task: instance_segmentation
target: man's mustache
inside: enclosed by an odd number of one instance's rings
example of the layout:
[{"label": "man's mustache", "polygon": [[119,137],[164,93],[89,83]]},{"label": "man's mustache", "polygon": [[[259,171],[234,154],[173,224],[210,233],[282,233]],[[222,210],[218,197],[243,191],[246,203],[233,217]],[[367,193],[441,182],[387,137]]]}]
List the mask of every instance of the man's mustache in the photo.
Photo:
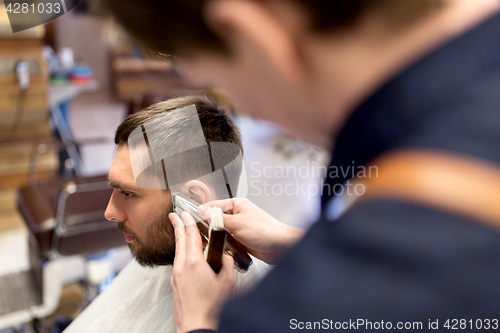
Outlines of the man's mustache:
[{"label": "man's mustache", "polygon": [[124,223],[118,223],[118,229],[123,233],[133,237],[134,239],[138,240],[138,238],[133,231],[130,230],[124,226]]}]

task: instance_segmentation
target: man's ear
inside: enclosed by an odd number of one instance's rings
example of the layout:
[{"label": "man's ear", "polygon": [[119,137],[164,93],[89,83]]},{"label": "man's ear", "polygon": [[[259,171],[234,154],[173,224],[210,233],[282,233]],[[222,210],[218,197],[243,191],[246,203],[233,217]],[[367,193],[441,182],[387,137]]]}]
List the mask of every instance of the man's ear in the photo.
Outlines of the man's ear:
[{"label": "man's ear", "polygon": [[208,202],[212,200],[212,194],[210,188],[204,183],[198,180],[191,180],[184,184],[181,189],[181,195],[188,198],[192,199],[197,202],[201,204]]},{"label": "man's ear", "polygon": [[296,29],[291,28],[290,21],[277,15],[270,5],[259,1],[237,0],[210,0],[205,7],[205,17],[208,24],[224,38],[234,52],[239,52],[248,54],[249,48],[253,48],[260,52],[285,79],[291,82],[296,82],[303,73],[304,65],[300,48],[296,43],[297,39],[295,35]]}]

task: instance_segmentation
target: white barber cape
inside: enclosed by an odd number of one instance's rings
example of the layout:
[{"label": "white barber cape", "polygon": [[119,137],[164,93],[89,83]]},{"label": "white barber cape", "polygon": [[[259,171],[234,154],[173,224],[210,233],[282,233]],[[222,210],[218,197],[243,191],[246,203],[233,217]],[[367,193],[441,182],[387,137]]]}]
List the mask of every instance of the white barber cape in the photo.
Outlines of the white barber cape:
[{"label": "white barber cape", "polygon": [[[151,268],[140,266],[133,258],[111,284],[108,289],[101,294],[65,329],[63,333],[77,333],[88,332],[97,333],[126,332],[149,333],[159,332],[163,333],[175,332],[175,328],[173,316],[173,303],[170,282],[172,266],[162,266]],[[260,260],[254,259],[254,262],[248,272],[243,274],[235,272],[235,294],[240,295],[256,284],[266,273],[271,267]]]}]

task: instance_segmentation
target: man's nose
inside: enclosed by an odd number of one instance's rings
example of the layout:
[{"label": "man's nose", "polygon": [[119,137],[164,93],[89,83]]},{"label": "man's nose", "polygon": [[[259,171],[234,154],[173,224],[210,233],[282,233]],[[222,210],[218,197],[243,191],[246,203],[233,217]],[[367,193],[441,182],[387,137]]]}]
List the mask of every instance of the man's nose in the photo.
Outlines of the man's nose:
[{"label": "man's nose", "polygon": [[120,208],[120,204],[118,196],[119,193],[118,193],[117,189],[114,189],[111,196],[110,201],[109,201],[104,215],[107,220],[112,221],[122,222],[125,221],[126,217],[125,213],[124,213],[123,209]]}]

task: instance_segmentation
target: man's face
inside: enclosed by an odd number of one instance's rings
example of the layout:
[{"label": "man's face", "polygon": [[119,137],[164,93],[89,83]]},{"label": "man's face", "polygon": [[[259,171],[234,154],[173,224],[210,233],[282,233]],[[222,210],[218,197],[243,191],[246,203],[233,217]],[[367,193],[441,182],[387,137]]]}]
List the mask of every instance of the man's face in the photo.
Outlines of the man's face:
[{"label": "man's face", "polygon": [[200,53],[199,56],[184,59],[179,57],[179,65],[189,83],[198,86],[212,86],[220,88],[227,94],[238,109],[255,117],[277,123],[306,139],[310,139],[309,133],[304,131],[307,127],[309,120],[308,114],[302,111],[314,108],[309,104],[304,104],[303,94],[298,87],[292,85],[281,78],[273,67],[257,56],[243,56],[233,55],[231,59],[217,55]]},{"label": "man's face", "polygon": [[[330,113],[334,88],[329,80],[325,82],[323,66],[316,60],[316,53],[310,50],[312,45],[318,44],[316,35],[309,33],[307,18],[303,10],[287,1],[266,1],[265,3],[249,1],[212,1],[208,6],[205,18],[209,25],[219,30],[230,51],[230,55],[200,50],[188,56],[179,56],[177,60],[184,77],[191,85],[220,87],[231,99],[237,109],[261,119],[278,123],[307,141],[320,145],[330,145],[330,121],[325,121],[323,113]],[[331,59],[327,59],[327,63],[331,64]]]},{"label": "man's face", "polygon": [[[200,53],[200,55],[186,59],[179,58],[179,64],[185,76],[189,83],[195,86],[214,86],[222,89],[230,96],[232,101],[238,108],[259,118],[268,120],[281,122],[285,120],[280,118],[280,114],[281,105],[284,101],[279,99],[271,93],[276,90],[273,80],[266,76],[269,72],[259,68],[256,60],[239,59],[235,57],[229,60],[225,57],[213,54],[208,54]],[[280,104],[275,104],[277,100]]]},{"label": "man's face", "polygon": [[158,265],[173,265],[175,250],[175,240],[173,227],[168,218],[168,214],[173,211],[170,192],[163,190],[144,189],[137,186],[134,178],[129,155],[128,145],[123,144],[117,147],[114,159],[109,172],[109,180],[114,189],[105,213],[105,219],[117,221],[119,230],[125,234],[125,238],[133,255],[140,264],[152,267]]}]

